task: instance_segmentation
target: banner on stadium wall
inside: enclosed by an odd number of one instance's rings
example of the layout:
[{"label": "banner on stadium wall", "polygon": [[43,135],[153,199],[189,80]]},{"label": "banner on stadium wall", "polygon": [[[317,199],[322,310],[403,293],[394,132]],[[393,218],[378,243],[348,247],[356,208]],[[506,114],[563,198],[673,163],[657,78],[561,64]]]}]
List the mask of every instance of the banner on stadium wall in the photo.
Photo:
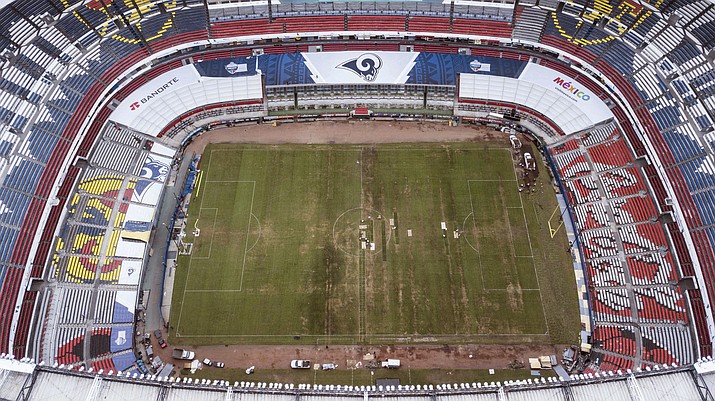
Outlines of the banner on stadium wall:
[{"label": "banner on stadium wall", "polygon": [[[111,352],[118,352],[126,350],[132,348],[133,344],[133,331],[131,325],[118,325],[111,328],[110,349]],[[116,369],[121,369],[121,364],[118,368]],[[130,357],[134,358],[133,353]]]},{"label": "banner on stadium wall", "polygon": [[581,84],[570,77],[560,72],[530,62],[519,76],[520,80],[530,82],[560,94],[561,95],[572,102],[588,116],[592,122],[596,123],[614,117],[608,107],[598,96]]},{"label": "banner on stadium wall", "polygon": [[126,222],[124,225],[124,229],[127,229],[128,224],[130,221],[139,222],[152,222],[154,218],[155,209],[154,207],[136,204],[130,204],[127,209],[126,216]]},{"label": "banner on stadium wall", "polygon": [[311,77],[315,83],[346,84],[405,84],[410,72],[414,67],[416,58],[420,53],[402,52],[364,52],[348,51],[346,52],[335,52],[303,53],[306,65],[311,74]]},{"label": "banner on stadium wall", "polygon": [[118,284],[129,285],[137,285],[139,282],[139,278],[141,274],[142,262],[137,260],[123,260],[121,265],[120,274],[118,280]]},{"label": "banner on stadium wall", "polygon": [[114,304],[114,308],[112,318],[112,323],[117,323],[134,322],[134,313],[137,294],[137,290],[123,291],[119,291],[116,291],[116,295]]},{"label": "banner on stadium wall", "polygon": [[121,103],[111,115],[110,120],[133,128],[133,121],[141,114],[143,110],[148,108],[159,99],[178,89],[199,81],[200,76],[193,65],[187,65],[170,71],[161,75],[142,86],[133,92],[125,99]]},{"label": "banner on stadium wall", "polygon": [[123,229],[121,232],[121,238],[128,239],[136,240],[144,242],[149,242],[152,226],[152,222],[134,221],[126,221]]},{"label": "banner on stadium wall", "polygon": [[260,73],[264,75],[267,86],[325,83],[336,84],[396,84],[447,85],[455,85],[458,73],[475,73],[516,78],[526,66],[526,61],[507,59],[476,55],[409,52],[349,51],[340,52],[265,54],[260,56],[240,57],[202,61],[194,64],[199,74],[206,77],[225,78],[245,76]]}]

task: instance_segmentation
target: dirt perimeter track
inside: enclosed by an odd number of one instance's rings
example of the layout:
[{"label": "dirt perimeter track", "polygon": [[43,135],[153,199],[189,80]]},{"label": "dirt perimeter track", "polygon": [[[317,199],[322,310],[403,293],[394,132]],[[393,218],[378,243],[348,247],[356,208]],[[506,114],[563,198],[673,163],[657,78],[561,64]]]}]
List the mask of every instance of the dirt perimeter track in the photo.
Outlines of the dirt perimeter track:
[{"label": "dirt perimeter track", "polygon": [[[339,369],[345,369],[347,360],[361,361],[364,367],[363,355],[370,353],[378,359],[395,358],[400,359],[402,364],[414,369],[507,369],[509,363],[516,359],[526,362],[529,357],[555,354],[560,356],[562,350],[559,346],[531,344],[515,346],[487,345],[459,345],[453,346],[439,345],[391,346],[353,345],[307,346],[269,345],[200,346],[186,349],[194,349],[199,359],[207,358],[222,361],[230,368],[244,368],[255,365],[256,369],[287,369],[291,359],[307,359],[317,363],[336,363]],[[168,352],[165,359],[163,355],[161,360],[172,361]]]},{"label": "dirt perimeter track", "polygon": [[274,127],[268,124],[239,126],[207,132],[194,140],[187,148],[187,152],[201,153],[208,143],[236,143],[281,144],[293,143],[306,144],[363,144],[386,143],[432,142],[452,142],[492,140],[500,138],[506,142],[508,138],[502,133],[490,128],[470,125],[464,125],[456,127],[449,127],[446,121],[442,123],[390,122],[356,121],[344,122],[325,121],[306,123],[284,123]]},{"label": "dirt perimeter track", "polygon": [[[196,351],[198,359],[208,358],[225,362],[227,368],[245,368],[253,365],[258,369],[286,369],[291,359],[309,359],[315,362],[334,362],[342,369],[346,369],[346,360],[363,361],[364,354],[373,353],[377,359],[394,358],[401,359],[403,364],[413,369],[506,369],[509,363],[515,360],[525,361],[530,357],[555,354],[560,355],[563,345],[537,344],[518,345],[401,345],[397,346],[357,345],[302,346],[288,345],[231,345],[184,347]],[[505,134],[486,127],[470,126],[449,127],[447,123],[389,122],[357,121],[345,122],[284,123],[274,127],[268,124],[232,127],[204,133],[187,146],[185,153],[202,153],[207,144],[214,143],[284,144],[289,143],[314,144],[359,144],[417,142],[475,142],[493,140],[507,141]],[[171,361],[171,346],[157,353],[166,361]]]}]

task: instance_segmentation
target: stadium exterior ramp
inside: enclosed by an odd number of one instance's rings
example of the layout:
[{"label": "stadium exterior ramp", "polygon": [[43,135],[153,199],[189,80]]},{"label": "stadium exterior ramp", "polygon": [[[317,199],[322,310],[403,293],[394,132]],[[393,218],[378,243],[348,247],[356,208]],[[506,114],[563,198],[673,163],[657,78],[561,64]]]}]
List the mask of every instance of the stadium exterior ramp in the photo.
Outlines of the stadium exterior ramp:
[{"label": "stadium exterior ramp", "polygon": [[221,380],[182,381],[164,377],[82,372],[56,367],[52,368],[14,360],[0,359],[0,400],[51,401],[68,401],[101,399],[106,401],[137,400],[150,401],[154,400],[179,401],[183,400],[212,401],[325,401],[339,398],[344,401],[367,401],[371,399],[397,401],[524,401],[534,400],[615,401],[701,401],[712,400],[712,393],[715,389],[715,361],[699,362],[688,367],[672,368],[664,366],[649,371],[608,373],[601,375],[581,375],[566,381],[556,379],[481,383],[459,383],[434,386],[401,385],[388,387],[324,385],[287,385],[279,383],[229,382]]}]

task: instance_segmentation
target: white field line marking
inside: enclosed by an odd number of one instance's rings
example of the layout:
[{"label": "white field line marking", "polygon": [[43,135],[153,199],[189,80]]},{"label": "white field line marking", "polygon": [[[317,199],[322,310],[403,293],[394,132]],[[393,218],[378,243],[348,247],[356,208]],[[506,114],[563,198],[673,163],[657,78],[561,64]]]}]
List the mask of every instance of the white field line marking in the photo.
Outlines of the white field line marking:
[{"label": "white field line marking", "polygon": [[[188,283],[192,264],[192,259],[190,256],[189,260],[189,264],[187,270],[187,274],[183,291],[182,296],[181,307],[179,313],[179,317],[177,322],[176,331],[176,335],[180,337],[180,330],[181,320],[183,313],[183,307],[185,303],[186,293]],[[213,150],[209,154],[209,161],[205,171],[208,180],[212,158]],[[203,202],[207,191],[205,189],[201,196],[201,200],[199,210],[203,209]]]},{"label": "white field line marking", "polygon": [[515,180],[496,179],[471,179],[467,181],[480,182],[515,182]]},{"label": "white field line marking", "polygon": [[[470,181],[472,180],[467,180],[471,211],[474,230],[476,235],[478,231],[476,224],[476,216],[474,210],[473,199],[471,193],[471,186]],[[486,289],[485,284],[483,273],[483,267],[481,257],[481,252],[477,251],[473,246],[478,255],[479,265],[480,274],[482,283],[482,290]],[[475,240],[477,247],[479,246],[478,241],[478,236],[475,236]]]},{"label": "white field line marking", "polygon": [[248,253],[249,252],[257,245],[260,240],[261,234],[262,228],[261,230],[261,225],[260,221],[256,215],[252,213],[251,212],[251,216],[256,220],[258,227],[258,237],[251,247],[251,248],[248,249]]},{"label": "white field line marking", "polygon": [[506,224],[508,228],[509,232],[510,239],[509,244],[512,251],[511,255],[513,256],[511,257],[515,257],[516,255],[514,244],[514,238],[513,234],[509,220],[509,214],[508,209],[505,209],[505,211],[507,218],[508,223]]},{"label": "white field line marking", "polygon": [[[463,338],[507,337],[542,337],[548,334],[531,333],[521,334],[510,333],[468,334],[441,334],[427,333],[423,334],[385,333],[375,333],[367,335],[371,337],[399,339],[414,337]],[[184,338],[202,338],[235,337],[258,338],[264,337],[268,338],[275,337],[291,337],[294,333],[282,334],[239,334],[185,335],[178,336]],[[353,338],[360,336],[360,334],[340,334],[329,336],[332,338],[338,337],[338,339]],[[305,337],[315,337],[319,339],[328,339],[328,336],[324,334],[309,334],[300,336]]]},{"label": "white field line marking", "polygon": [[[197,260],[206,259],[210,259],[212,251],[212,246],[215,233],[215,227],[217,219],[217,215],[218,209],[216,208],[205,208],[199,210],[199,219],[203,210],[214,210],[214,218],[212,228],[212,234],[210,242],[208,256],[197,257],[191,256],[190,255],[190,259],[199,259]],[[198,218],[197,221],[198,223]]]},{"label": "white field line marking", "polygon": [[360,151],[360,207],[362,210],[363,206],[363,149],[361,146]]},{"label": "white field line marking", "polygon": [[[521,191],[518,194],[520,200],[523,218],[525,224],[527,237],[532,257],[532,266],[534,270],[535,276],[537,282],[537,286],[540,290],[539,276],[536,270],[533,248],[531,243],[527,220],[525,214],[522,196]],[[548,320],[546,316],[545,308],[543,300],[543,294],[539,290],[539,295],[542,307],[544,322],[546,327],[546,331],[545,335],[549,333]],[[513,170],[518,192],[518,179],[515,167]]]},{"label": "white field line marking", "polygon": [[204,182],[209,183],[252,183],[250,182],[255,183],[255,180],[251,181],[252,180],[207,180]]},{"label": "white field line marking", "polygon": [[255,188],[256,184],[253,180],[253,187],[252,192],[251,203],[249,211],[248,222],[246,231],[244,251],[242,266],[241,273],[241,278],[239,287],[238,291],[240,292],[242,289],[243,282],[245,270],[246,258],[248,251],[248,246],[250,231],[251,220],[253,215],[252,210],[255,194]]}]

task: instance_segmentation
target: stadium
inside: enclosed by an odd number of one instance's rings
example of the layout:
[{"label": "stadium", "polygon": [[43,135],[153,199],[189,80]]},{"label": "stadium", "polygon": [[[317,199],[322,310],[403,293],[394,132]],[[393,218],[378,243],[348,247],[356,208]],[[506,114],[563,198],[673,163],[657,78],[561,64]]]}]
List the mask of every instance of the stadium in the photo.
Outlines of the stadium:
[{"label": "stadium", "polygon": [[[713,157],[715,109],[715,4],[710,0],[450,0],[392,1],[210,0],[2,0],[0,16],[0,400],[155,399],[261,399],[386,398],[504,400],[712,400],[714,320],[710,297],[715,297],[715,172]],[[310,376],[261,376],[261,369],[225,379],[215,367],[198,374],[165,375],[151,352],[176,365],[165,343],[229,362],[230,350],[250,346],[266,358],[288,347],[328,353],[344,345],[356,352],[380,348],[380,359],[398,355],[404,363],[425,364],[417,378],[432,366],[409,356],[410,349],[509,349],[505,357],[574,344],[575,360],[568,373],[530,377],[459,375],[412,380],[407,369],[396,369],[400,381],[373,382],[391,369],[353,369],[349,375],[367,372],[367,383],[336,380],[318,366]]]}]

